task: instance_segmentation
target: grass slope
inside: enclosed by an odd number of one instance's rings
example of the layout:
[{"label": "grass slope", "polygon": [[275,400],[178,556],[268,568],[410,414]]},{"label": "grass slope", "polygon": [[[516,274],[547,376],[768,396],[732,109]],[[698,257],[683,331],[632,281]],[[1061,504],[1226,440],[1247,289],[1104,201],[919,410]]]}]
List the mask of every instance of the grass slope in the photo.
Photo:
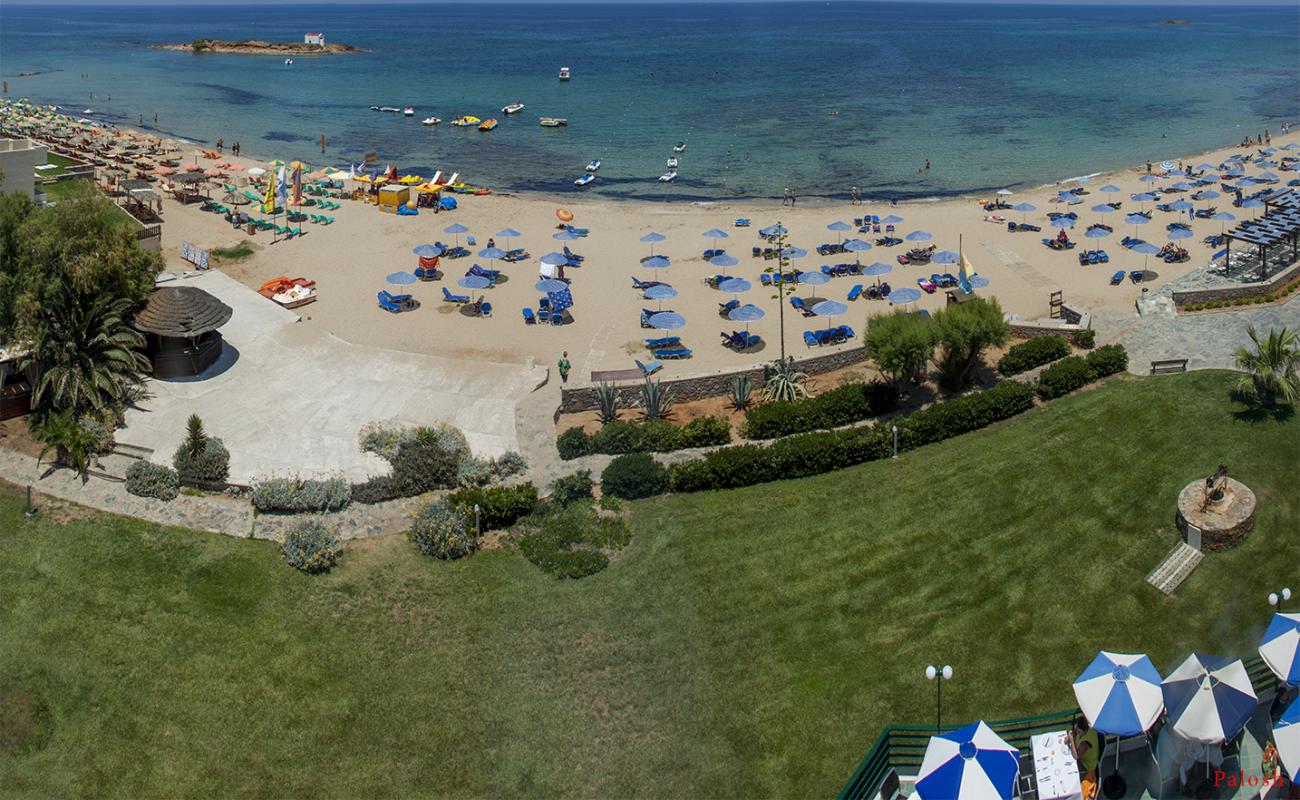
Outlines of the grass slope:
[{"label": "grass slope", "polygon": [[[945,719],[1012,716],[1068,706],[1071,679],[1099,648],[1145,650],[1166,670],[1190,649],[1245,654],[1267,622],[1264,595],[1294,575],[1300,504],[1293,487],[1300,461],[1300,423],[1246,414],[1227,398],[1230,375],[1203,373],[1149,380],[1115,381],[995,428],[838,474],[735,491],[656,499],[632,506],[636,539],[609,570],[580,582],[555,582],[510,551],[485,552],[451,565],[424,559],[399,538],[356,546],[329,576],[302,576],[281,564],[272,545],[178,531],[76,510],[25,521],[17,496],[0,496],[0,779],[9,796],[85,795],[194,797],[311,795],[825,796],[837,790],[885,723],[932,720],[933,688],[920,674],[926,663],[952,663],[957,675],[945,690]],[[1175,597],[1165,599],[1141,581],[1175,541],[1171,518],[1177,490],[1222,462],[1261,496],[1258,528],[1240,547],[1208,558]],[[31,714],[5,716],[16,696],[30,701]],[[14,749],[17,726],[34,731]]]}]

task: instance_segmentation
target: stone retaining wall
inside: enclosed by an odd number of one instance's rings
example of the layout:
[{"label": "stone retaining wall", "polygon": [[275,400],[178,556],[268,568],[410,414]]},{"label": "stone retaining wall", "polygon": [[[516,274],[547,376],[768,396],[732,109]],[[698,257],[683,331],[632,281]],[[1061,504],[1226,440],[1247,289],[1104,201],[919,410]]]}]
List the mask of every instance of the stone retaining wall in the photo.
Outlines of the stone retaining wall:
[{"label": "stone retaining wall", "polygon": [[1227,285],[1219,287],[1172,292],[1172,298],[1175,305],[1181,307],[1191,304],[1215,301],[1231,301],[1242,298],[1250,298],[1276,293],[1288,284],[1300,278],[1300,261],[1278,274],[1270,281],[1265,283]]},{"label": "stone retaining wall", "polygon": [[[767,368],[765,364],[741,370],[720,372],[677,379],[666,379],[661,382],[661,387],[673,389],[676,402],[687,402],[729,394],[732,378],[739,375],[749,376],[756,390],[763,385]],[[796,369],[811,375],[821,374],[868,361],[868,356],[865,347],[859,346],[822,355],[812,356],[795,362]],[[561,388],[561,403],[556,414],[581,412],[599,407],[595,385],[575,385]],[[638,380],[624,383],[618,386],[621,405],[625,408],[640,399],[642,382]]]},{"label": "stone retaining wall", "polygon": [[1058,320],[1046,319],[1027,322],[1018,320],[1009,323],[1010,331],[1013,336],[1024,338],[1035,338],[1045,336],[1063,335],[1071,339],[1073,334],[1091,327],[1090,313],[1062,305],[1062,317]]}]

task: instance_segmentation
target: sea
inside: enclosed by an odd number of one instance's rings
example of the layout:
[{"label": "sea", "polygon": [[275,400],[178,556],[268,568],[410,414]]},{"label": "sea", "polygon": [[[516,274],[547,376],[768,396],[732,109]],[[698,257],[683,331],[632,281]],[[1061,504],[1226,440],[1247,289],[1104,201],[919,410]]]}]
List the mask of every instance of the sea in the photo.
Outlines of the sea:
[{"label": "sea", "polygon": [[[0,4],[0,72],[11,98],[27,97],[108,123],[136,126],[203,145],[240,142],[245,155],[343,166],[373,154],[376,164],[428,176],[438,169],[499,191],[523,191],[698,203],[778,197],[789,186],[803,199],[845,198],[854,184],[868,197],[933,198],[1041,183],[1204,151],[1300,120],[1300,7],[1001,4],[811,2],[434,4],[80,6]],[[357,54],[294,58],[173,52],[155,46],[202,38],[300,41],[307,31],[365,49]],[[501,120],[491,133],[447,124],[461,114]],[[676,182],[658,182],[677,143],[684,143]],[[593,158],[602,161],[596,181],[582,189],[572,184]],[[413,106],[415,117],[374,111],[374,105]],[[566,128],[541,128],[540,116],[567,117]],[[525,111],[508,117],[500,109],[517,100]],[[430,115],[444,120],[437,127],[420,125]],[[564,65],[573,73],[568,83],[557,78]]]}]

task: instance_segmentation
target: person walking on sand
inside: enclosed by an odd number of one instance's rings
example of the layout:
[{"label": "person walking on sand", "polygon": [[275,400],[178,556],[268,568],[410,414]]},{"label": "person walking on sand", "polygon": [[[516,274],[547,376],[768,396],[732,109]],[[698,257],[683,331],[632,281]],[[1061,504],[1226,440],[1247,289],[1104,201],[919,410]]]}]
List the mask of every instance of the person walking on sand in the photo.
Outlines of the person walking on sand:
[{"label": "person walking on sand", "polygon": [[1153,166],[1151,161],[1146,161],[1146,171],[1148,175],[1152,173]]},{"label": "person walking on sand", "polygon": [[564,351],[561,357],[557,363],[557,367],[560,375],[562,384],[567,384],[568,376],[571,370],[571,365],[568,359],[567,351]]},{"label": "person walking on sand", "polygon": [[861,188],[855,185],[851,189],[851,205],[861,205]]},{"label": "person walking on sand", "polygon": [[224,138],[219,138],[216,143],[216,147],[218,152],[219,153],[223,152],[224,146]]},{"label": "person walking on sand", "polygon": [[786,186],[783,190],[783,196],[782,205],[785,206],[789,204],[790,196],[790,188]]},{"label": "person walking on sand", "polygon": [[795,189],[791,187],[790,192],[790,204],[793,208],[797,203],[797,193]]}]

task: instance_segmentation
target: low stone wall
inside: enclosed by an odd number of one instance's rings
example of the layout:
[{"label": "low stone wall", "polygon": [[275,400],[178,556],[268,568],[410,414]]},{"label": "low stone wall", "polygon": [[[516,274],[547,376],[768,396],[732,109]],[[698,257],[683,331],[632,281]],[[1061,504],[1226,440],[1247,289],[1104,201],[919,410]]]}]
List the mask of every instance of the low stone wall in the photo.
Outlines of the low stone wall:
[{"label": "low stone wall", "polygon": [[[672,388],[676,402],[687,402],[729,394],[732,377],[748,374],[756,389],[762,385],[766,375],[766,365],[758,365],[747,369],[719,372],[677,379],[665,379],[660,384],[665,388]],[[868,357],[865,347],[859,346],[822,355],[812,356],[795,362],[795,368],[810,375],[820,374],[867,361]],[[560,406],[556,414],[581,412],[599,407],[595,385],[575,385],[562,388]],[[621,404],[625,407],[637,401],[641,394],[641,380],[626,382],[618,386]]]},{"label": "low stone wall", "polygon": [[1290,283],[1300,278],[1300,262],[1297,263],[1277,274],[1270,281],[1262,283],[1226,285],[1219,287],[1181,291],[1173,291],[1172,296],[1173,302],[1177,307],[1214,301],[1231,301],[1243,298],[1252,298],[1276,293]]},{"label": "low stone wall", "polygon": [[1090,313],[1063,305],[1061,319],[1040,319],[1028,322],[1018,320],[1009,323],[1010,331],[1013,336],[1023,338],[1033,338],[1045,336],[1064,335],[1070,338],[1074,333],[1091,328]]}]

